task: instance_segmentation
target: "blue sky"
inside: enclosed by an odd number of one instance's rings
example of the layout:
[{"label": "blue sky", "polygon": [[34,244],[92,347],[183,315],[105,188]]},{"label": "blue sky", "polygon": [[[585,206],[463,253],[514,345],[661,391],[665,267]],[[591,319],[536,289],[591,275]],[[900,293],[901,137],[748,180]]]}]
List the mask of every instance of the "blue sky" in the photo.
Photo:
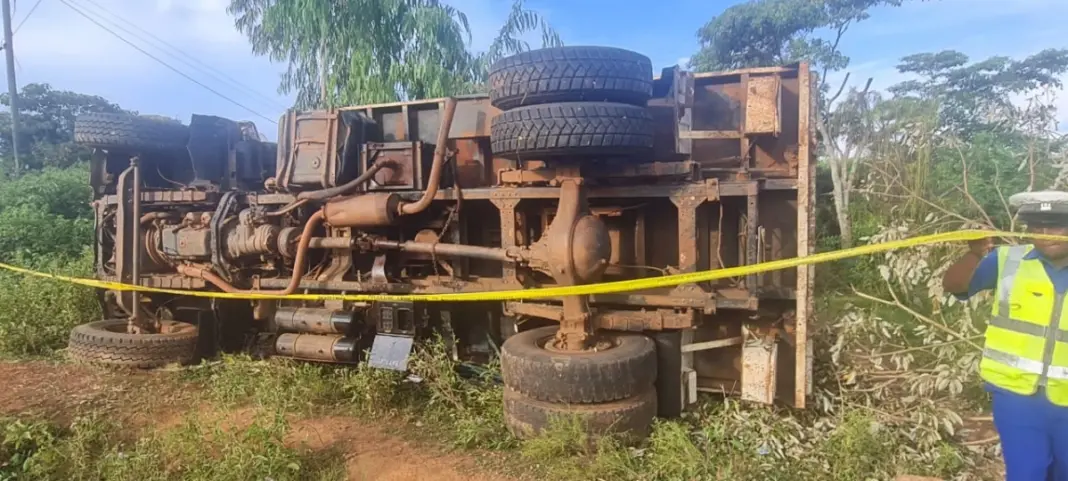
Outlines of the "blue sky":
[{"label": "blue sky", "polygon": [[[187,119],[194,112],[256,121],[267,137],[275,138],[274,124],[211,93],[143,55],[79,15],[58,0],[43,0],[14,37],[18,83],[47,82],[58,88],[100,95],[129,109]],[[1068,0],[906,0],[905,7],[876,9],[869,20],[855,25],[843,41],[843,51],[850,56],[853,83],[872,77],[877,88],[883,88],[903,79],[893,68],[900,57],[913,53],[955,48],[977,59],[993,55],[1024,56],[1052,47],[1068,47],[1063,25],[1068,15]],[[277,119],[290,100],[276,92],[278,76],[284,67],[252,54],[249,44],[232,26],[232,21],[225,11],[227,0],[66,0],[89,12],[102,12],[96,5],[118,14],[190,54],[217,71],[240,82],[269,98],[258,97],[196,70],[124,32],[118,31],[162,59],[268,118]],[[567,44],[608,45],[637,50],[652,58],[655,69],[670,66],[691,56],[698,49],[696,30],[735,1],[714,0],[660,0],[655,2],[620,0],[527,0],[527,4],[547,17]],[[473,30],[472,48],[478,50],[487,47],[510,9],[511,0],[446,0],[467,14]],[[15,0],[15,24],[19,24],[38,0]],[[1067,93],[1060,95],[1061,118],[1068,120]],[[123,27],[145,35],[120,21]]]}]

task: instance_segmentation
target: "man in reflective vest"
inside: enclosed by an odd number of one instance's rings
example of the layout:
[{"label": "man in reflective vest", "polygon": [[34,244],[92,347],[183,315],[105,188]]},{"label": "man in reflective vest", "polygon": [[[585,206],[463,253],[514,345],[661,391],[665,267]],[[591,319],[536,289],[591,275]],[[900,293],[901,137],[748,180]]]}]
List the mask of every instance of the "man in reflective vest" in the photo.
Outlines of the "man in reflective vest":
[{"label": "man in reflective vest", "polygon": [[[1068,481],[1068,314],[1068,242],[1053,240],[1036,240],[1031,243],[993,248],[991,239],[970,242],[968,252],[948,269],[943,280],[945,290],[964,300],[984,290],[993,290],[992,316],[986,331],[980,374],[992,396],[992,410],[995,426],[1001,438],[1007,481]],[[1029,232],[1064,236],[1068,236],[1068,193],[1048,191],[1015,195],[1010,199]]]}]

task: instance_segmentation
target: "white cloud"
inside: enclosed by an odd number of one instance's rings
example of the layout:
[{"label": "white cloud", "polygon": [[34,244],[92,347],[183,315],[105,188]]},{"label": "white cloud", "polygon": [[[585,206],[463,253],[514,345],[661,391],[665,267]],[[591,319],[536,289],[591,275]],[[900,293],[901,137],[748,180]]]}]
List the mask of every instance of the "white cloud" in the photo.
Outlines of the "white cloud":
[{"label": "white cloud", "polygon": [[[277,119],[291,101],[276,93],[278,78],[283,66],[273,64],[266,58],[253,56],[247,40],[234,28],[232,19],[225,11],[227,0],[161,0],[154,2],[131,0],[53,0],[43,2],[17,33],[13,43],[19,67],[16,72],[20,86],[33,82],[47,82],[58,88],[99,95],[130,109],[188,119],[193,112],[257,121],[261,130],[274,134],[274,124],[204,89],[117,38],[117,34],[177,69],[270,119]],[[17,24],[26,14],[17,10],[13,15]],[[245,87],[232,85],[225,77],[238,80]],[[85,17],[66,3],[72,5],[101,25]],[[261,93],[271,99],[267,101],[250,91]],[[30,2],[19,2],[20,11],[25,8]]]},{"label": "white cloud", "polygon": [[[187,119],[193,113],[219,115],[230,118],[255,120],[262,131],[273,137],[276,125],[205,90],[128,45],[67,6],[68,2],[120,35],[181,71],[268,118],[277,119],[293,97],[276,94],[280,74],[286,66],[271,63],[268,58],[253,56],[247,39],[233,27],[233,19],[226,11],[229,0],[45,0],[14,38],[18,83],[47,82],[58,88],[103,96],[129,109]],[[467,15],[472,32],[470,46],[475,52],[487,49],[508,16],[512,3],[496,0],[445,0]],[[31,4],[29,0],[21,0],[13,16],[17,25]],[[232,78],[273,100],[267,101],[243,88],[217,79]],[[144,30],[196,59],[192,61],[161,45]],[[532,32],[522,37],[534,47],[540,46],[540,32]],[[547,19],[551,12],[539,8],[538,13]],[[200,63],[210,66],[208,74]]]}]

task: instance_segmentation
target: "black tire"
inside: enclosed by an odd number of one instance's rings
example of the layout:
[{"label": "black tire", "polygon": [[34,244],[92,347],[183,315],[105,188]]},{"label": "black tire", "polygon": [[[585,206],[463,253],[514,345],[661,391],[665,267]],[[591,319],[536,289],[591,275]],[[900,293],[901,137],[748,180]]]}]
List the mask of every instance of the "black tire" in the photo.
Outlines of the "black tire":
[{"label": "black tire", "polygon": [[527,51],[501,59],[491,66],[489,78],[491,104],[500,109],[506,110],[525,105],[534,105],[555,102],[582,101],[608,101],[644,106],[652,95],[653,77],[650,58],[635,52],[609,47],[568,46]]},{"label": "black tire", "polygon": [[584,157],[652,157],[654,130],[653,118],[646,108],[616,103],[582,102],[570,102],[522,107],[499,114],[493,118],[491,126],[491,147],[495,155],[512,159],[544,160],[565,157],[575,158]]},{"label": "black tire", "polygon": [[176,363],[185,365],[194,359],[197,345],[198,331],[197,327],[191,324],[174,321],[163,321],[165,333],[156,334],[127,334],[126,329],[127,321],[122,319],[112,319],[87,323],[77,326],[72,330],[68,346],[68,355],[73,361],[102,366],[149,369]]},{"label": "black tire", "polygon": [[514,435],[520,438],[529,438],[542,432],[560,419],[566,422],[568,416],[573,416],[581,423],[586,433],[594,437],[612,434],[631,439],[641,439],[648,436],[657,410],[657,401],[655,392],[650,389],[630,398],[606,403],[592,404],[556,404],[532,399],[506,387],[504,391],[503,404],[505,424]]},{"label": "black tire", "polygon": [[502,377],[505,385],[533,399],[554,403],[600,403],[629,398],[652,389],[656,375],[656,353],[653,341],[646,336],[634,333],[600,332],[601,339],[611,342],[612,347],[599,351],[580,351],[570,352],[546,349],[544,345],[554,337],[559,326],[548,326],[518,333],[504,342],[501,352]]},{"label": "black tire", "polygon": [[186,148],[189,138],[189,128],[181,123],[155,118],[125,114],[95,113],[79,115],[75,120],[74,137],[76,143],[97,148],[139,151],[167,151]]}]

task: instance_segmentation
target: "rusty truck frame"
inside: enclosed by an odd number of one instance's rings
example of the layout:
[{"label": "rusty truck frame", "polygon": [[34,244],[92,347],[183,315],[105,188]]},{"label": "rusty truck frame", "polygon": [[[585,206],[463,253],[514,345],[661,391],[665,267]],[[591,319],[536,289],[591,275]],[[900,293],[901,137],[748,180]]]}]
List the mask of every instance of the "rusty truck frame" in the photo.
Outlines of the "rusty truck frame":
[{"label": "rusty truck frame", "polygon": [[[277,144],[264,141],[250,124],[196,115],[187,128],[103,115],[80,118],[78,141],[97,148],[92,164],[97,233],[97,277],[147,287],[240,293],[307,294],[400,294],[486,292],[642,278],[747,265],[811,254],[814,224],[815,88],[808,64],[718,72],[691,72],[675,67],[641,79],[627,97],[601,84],[565,92],[531,77],[554,65],[581,63],[592,48],[571,50],[577,57],[546,55],[497,64],[498,71],[519,69],[517,76],[491,74],[490,94],[286,113],[281,119]],[[277,356],[336,363],[366,362],[402,370],[412,341],[443,332],[456,358],[487,359],[503,344],[506,410],[512,428],[538,428],[539,415],[570,403],[603,403],[607,411],[654,391],[656,400],[624,407],[674,416],[704,392],[736,394],[747,400],[804,407],[811,390],[813,269],[803,266],[742,277],[633,292],[496,302],[225,300],[154,293],[101,291],[107,319],[76,328],[71,337],[72,355],[91,362],[151,367],[166,362],[186,362],[222,349],[251,349]],[[604,116],[609,130],[621,122],[646,122],[611,139],[618,148],[590,152],[590,146],[608,146],[612,132],[591,131],[582,139],[557,135],[575,117]],[[630,68],[636,63],[619,53],[610,68]],[[132,352],[123,341],[164,347]],[[547,333],[526,341],[513,340],[530,331]]]}]

